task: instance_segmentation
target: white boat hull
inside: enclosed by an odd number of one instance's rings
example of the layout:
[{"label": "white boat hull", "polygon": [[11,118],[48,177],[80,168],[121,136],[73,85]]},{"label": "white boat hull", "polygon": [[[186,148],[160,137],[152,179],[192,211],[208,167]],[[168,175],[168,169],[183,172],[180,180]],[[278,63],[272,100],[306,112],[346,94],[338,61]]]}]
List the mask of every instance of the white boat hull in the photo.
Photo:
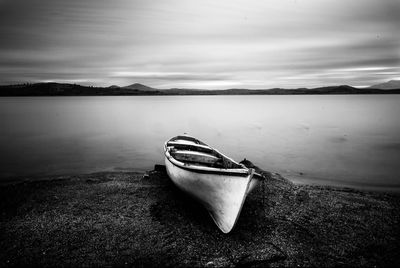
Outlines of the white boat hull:
[{"label": "white boat hull", "polygon": [[177,166],[165,156],[165,162],[167,173],[176,186],[192,196],[202,203],[209,213],[216,224],[223,233],[229,233],[236,224],[246,197],[256,186],[260,180],[253,178],[253,173],[232,175],[228,173],[215,173],[198,170],[196,171]]}]

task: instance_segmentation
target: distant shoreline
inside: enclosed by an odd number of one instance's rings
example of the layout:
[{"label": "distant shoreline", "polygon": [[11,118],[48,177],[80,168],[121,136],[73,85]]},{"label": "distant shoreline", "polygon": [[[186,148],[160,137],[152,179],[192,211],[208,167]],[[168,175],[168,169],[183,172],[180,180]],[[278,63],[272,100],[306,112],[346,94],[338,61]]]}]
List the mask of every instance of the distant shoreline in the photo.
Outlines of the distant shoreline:
[{"label": "distant shoreline", "polygon": [[394,89],[386,90],[374,88],[357,88],[346,85],[311,88],[285,89],[281,88],[263,89],[231,89],[215,90],[193,89],[176,88],[168,89],[156,89],[139,84],[135,84],[124,87],[113,86],[109,87],[103,87],[83,86],[76,84],[52,83],[37,83],[33,84],[25,84],[0,86],[0,97],[15,97],[22,96],[26,97],[43,96],[190,96],[213,95],[326,95],[371,94],[400,94],[400,89]]}]

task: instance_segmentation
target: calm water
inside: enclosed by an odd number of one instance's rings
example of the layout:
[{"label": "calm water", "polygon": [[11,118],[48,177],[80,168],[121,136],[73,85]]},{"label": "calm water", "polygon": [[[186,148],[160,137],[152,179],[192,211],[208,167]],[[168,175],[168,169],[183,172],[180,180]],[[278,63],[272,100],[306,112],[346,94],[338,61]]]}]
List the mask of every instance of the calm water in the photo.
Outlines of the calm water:
[{"label": "calm water", "polygon": [[120,97],[72,97],[0,98],[0,179],[4,181],[16,176],[83,173],[108,170],[149,170],[157,163],[163,163],[163,142],[172,136],[186,132],[215,147],[238,161],[247,158],[267,170],[281,173],[296,182],[362,187],[371,189],[400,191],[400,95],[337,95],[333,96],[166,96]]}]

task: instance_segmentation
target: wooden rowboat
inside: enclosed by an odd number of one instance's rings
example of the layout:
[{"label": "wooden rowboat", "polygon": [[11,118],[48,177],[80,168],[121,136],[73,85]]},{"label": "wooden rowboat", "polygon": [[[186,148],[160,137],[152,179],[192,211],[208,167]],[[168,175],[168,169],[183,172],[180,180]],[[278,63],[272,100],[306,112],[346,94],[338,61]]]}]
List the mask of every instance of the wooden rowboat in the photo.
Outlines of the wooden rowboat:
[{"label": "wooden rowboat", "polygon": [[202,203],[208,211],[215,223],[223,233],[229,233],[235,225],[239,216],[246,197],[256,186],[263,177],[252,169],[247,168],[195,138],[185,135],[173,137],[166,142],[164,147],[165,153],[165,162],[167,173],[176,186]]}]

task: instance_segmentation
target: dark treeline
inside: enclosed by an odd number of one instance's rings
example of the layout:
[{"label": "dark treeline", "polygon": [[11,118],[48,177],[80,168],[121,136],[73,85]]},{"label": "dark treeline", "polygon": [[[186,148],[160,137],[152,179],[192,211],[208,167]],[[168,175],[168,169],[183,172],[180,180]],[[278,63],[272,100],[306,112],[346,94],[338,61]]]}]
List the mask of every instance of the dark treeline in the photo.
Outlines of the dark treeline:
[{"label": "dark treeline", "polygon": [[252,90],[248,89],[205,90],[199,89],[181,89],[177,88],[169,89],[157,89],[151,88],[138,84],[133,84],[137,86],[120,87],[116,86],[106,87],[102,87],[84,86],[76,84],[56,83],[36,83],[32,84],[27,83],[23,84],[0,86],[0,96],[107,96],[130,95],[289,95],[312,94],[400,94],[400,89],[385,90],[370,88],[355,88],[347,85],[323,87],[314,88],[284,89],[280,88]]}]

